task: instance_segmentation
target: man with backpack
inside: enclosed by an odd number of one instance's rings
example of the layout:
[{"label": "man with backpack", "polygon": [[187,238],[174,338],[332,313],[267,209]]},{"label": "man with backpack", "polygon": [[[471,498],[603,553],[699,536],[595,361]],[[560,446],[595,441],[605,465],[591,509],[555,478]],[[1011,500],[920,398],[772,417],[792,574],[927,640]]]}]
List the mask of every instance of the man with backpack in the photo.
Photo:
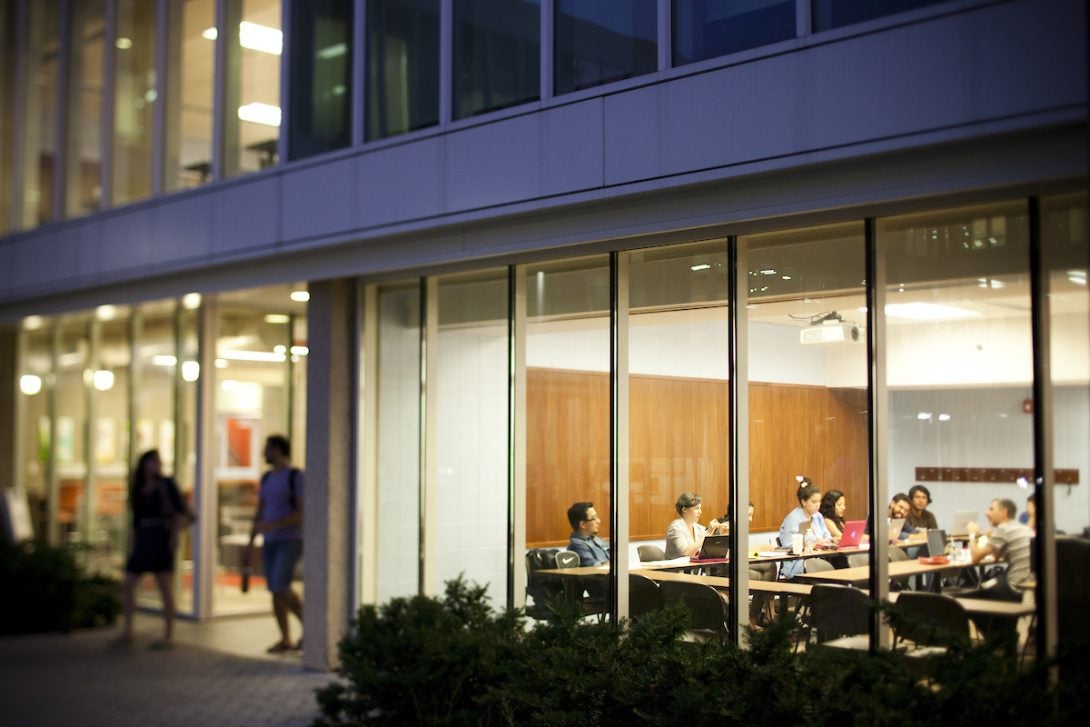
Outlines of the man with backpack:
[{"label": "man with backpack", "polygon": [[289,613],[293,613],[302,623],[302,600],[291,586],[294,571],[302,555],[303,489],[303,471],[291,466],[289,440],[281,435],[272,435],[265,440],[264,460],[273,468],[262,477],[257,508],[244,563],[248,566],[254,540],[258,532],[263,535],[263,566],[268,588],[272,595],[273,610],[281,635],[281,639],[267,649],[270,654],[302,649],[302,638],[293,643],[290,638]]}]

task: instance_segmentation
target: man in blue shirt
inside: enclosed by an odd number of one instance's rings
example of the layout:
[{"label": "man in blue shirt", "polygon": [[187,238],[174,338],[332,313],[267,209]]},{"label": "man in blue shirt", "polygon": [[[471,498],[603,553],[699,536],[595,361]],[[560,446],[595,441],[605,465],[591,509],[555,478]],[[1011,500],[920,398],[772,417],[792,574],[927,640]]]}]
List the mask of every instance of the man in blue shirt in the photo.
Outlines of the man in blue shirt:
[{"label": "man in blue shirt", "polygon": [[591,502],[576,502],[567,510],[567,516],[573,531],[570,537],[568,548],[580,556],[580,566],[594,566],[609,563],[610,559],[609,543],[597,536],[600,526],[600,518]]}]

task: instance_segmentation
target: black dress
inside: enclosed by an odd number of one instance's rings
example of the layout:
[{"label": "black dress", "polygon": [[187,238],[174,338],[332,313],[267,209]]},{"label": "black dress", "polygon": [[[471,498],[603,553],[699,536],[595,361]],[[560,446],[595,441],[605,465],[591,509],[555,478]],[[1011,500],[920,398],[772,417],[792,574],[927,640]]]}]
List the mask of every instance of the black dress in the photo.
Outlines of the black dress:
[{"label": "black dress", "polygon": [[169,541],[175,518],[184,514],[186,510],[176,483],[171,478],[160,478],[155,486],[146,495],[141,487],[132,496],[134,549],[126,564],[126,571],[134,573],[155,572],[172,572],[174,568],[174,555],[170,547]]}]

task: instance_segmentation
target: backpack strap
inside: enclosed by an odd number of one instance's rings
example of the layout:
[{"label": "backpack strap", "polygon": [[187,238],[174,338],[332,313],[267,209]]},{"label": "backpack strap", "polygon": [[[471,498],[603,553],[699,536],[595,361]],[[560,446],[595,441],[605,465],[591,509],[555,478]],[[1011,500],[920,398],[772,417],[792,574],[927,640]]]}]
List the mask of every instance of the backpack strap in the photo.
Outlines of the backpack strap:
[{"label": "backpack strap", "polygon": [[300,473],[300,469],[292,467],[290,471],[289,480],[289,488],[290,494],[289,499],[293,511],[298,511],[297,478]]}]

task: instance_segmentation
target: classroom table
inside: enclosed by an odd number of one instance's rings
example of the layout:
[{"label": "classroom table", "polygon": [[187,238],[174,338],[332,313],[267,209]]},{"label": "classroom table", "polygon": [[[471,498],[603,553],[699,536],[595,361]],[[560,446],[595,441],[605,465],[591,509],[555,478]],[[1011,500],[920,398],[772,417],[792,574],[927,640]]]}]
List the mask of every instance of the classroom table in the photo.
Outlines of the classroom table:
[{"label": "classroom table", "polygon": [[[939,565],[932,565],[921,563],[917,560],[889,562],[888,567],[888,577],[906,577],[920,575],[945,573],[975,567],[972,562],[951,562]],[[802,579],[806,581],[832,583],[846,585],[854,585],[866,583],[870,576],[870,565],[836,570],[797,574],[794,579]]]}]

